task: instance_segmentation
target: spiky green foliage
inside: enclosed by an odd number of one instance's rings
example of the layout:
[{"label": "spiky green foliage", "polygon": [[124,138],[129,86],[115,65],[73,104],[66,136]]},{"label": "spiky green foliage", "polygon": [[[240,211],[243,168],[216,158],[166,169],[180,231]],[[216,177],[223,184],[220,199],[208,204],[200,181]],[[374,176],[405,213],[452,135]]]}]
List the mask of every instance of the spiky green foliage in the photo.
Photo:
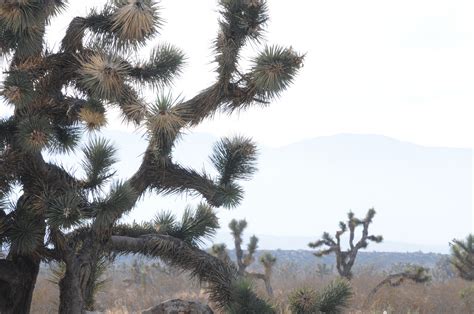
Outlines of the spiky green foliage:
[{"label": "spiky green foliage", "polygon": [[97,233],[99,233],[103,230],[106,230],[112,226],[124,212],[130,210],[134,205],[137,199],[137,194],[131,185],[127,182],[122,182],[118,181],[113,184],[109,192],[105,198],[96,200],[92,205],[94,212],[95,219],[94,220],[94,227]]},{"label": "spiky green foliage", "polygon": [[125,44],[129,43],[133,44],[142,42],[156,34],[158,27],[161,23],[159,19],[157,6],[155,2],[151,0],[114,0],[113,11],[111,18],[111,31],[115,33],[120,40],[121,43]]},{"label": "spiky green foliage", "polygon": [[270,46],[265,48],[263,52],[258,57],[253,60],[251,79],[255,86],[258,95],[262,97],[262,99],[268,99],[277,96],[279,96],[282,91],[286,90],[293,81],[298,72],[298,70],[302,63],[303,56],[299,55],[290,48],[285,48],[278,46]]},{"label": "spiky green foliage", "polygon": [[31,75],[27,73],[17,71],[7,76],[3,84],[2,89],[0,93],[7,102],[14,105],[19,108],[21,108],[32,101],[34,96],[34,88]]},{"label": "spiky green foliage", "polygon": [[256,162],[257,150],[255,144],[250,139],[243,137],[235,137],[233,138],[225,138],[220,141],[214,146],[213,153],[211,160],[214,166],[220,175],[219,180],[221,184],[225,184],[234,180],[243,179],[247,179],[256,171],[255,162]]},{"label": "spiky green foliage", "polygon": [[265,252],[260,258],[260,262],[264,265],[265,269],[270,269],[273,267],[277,260],[275,256],[274,257],[271,253]]},{"label": "spiky green foliage", "polygon": [[39,152],[49,144],[52,136],[53,131],[51,125],[50,121],[46,118],[38,115],[34,115],[26,119],[21,121],[18,126],[18,130],[16,136],[19,145],[26,151],[34,153],[35,152]]},{"label": "spiky green foliage", "polygon": [[100,187],[116,173],[112,169],[113,164],[117,161],[116,156],[116,150],[107,139],[99,138],[95,138],[83,147],[83,153],[85,158],[82,163],[82,167],[86,174],[86,179],[84,183],[84,187],[94,189]]},{"label": "spiky green foliage", "polygon": [[57,0],[24,0],[22,1],[3,1],[0,5],[0,39],[4,40],[0,45],[0,53],[11,53],[14,51],[18,56],[23,57],[30,56],[41,51],[42,45],[42,37],[44,36],[45,26],[49,23],[50,19],[61,11],[65,6],[65,1]]},{"label": "spiky green foliage", "polygon": [[157,89],[165,85],[169,85],[174,77],[180,73],[184,60],[184,53],[179,49],[167,44],[166,44],[155,47],[152,51],[149,60],[142,62],[133,68],[130,73],[132,77],[140,83],[145,83]]},{"label": "spiky green foliage", "polygon": [[82,129],[76,126],[54,126],[52,132],[51,142],[50,147],[50,151],[54,153],[68,153],[73,152],[79,143],[82,135]]},{"label": "spiky green foliage", "polygon": [[185,120],[183,119],[183,115],[175,105],[181,101],[175,98],[169,93],[167,94],[162,94],[157,98],[156,102],[149,107],[146,114],[146,125],[149,137],[156,142],[157,148],[157,154],[161,157],[169,157],[170,154],[176,139],[179,137],[181,130],[186,124]]},{"label": "spiky green foliage", "polygon": [[197,246],[205,240],[210,238],[214,235],[217,228],[219,228],[218,219],[213,209],[206,204],[200,203],[195,210],[189,207],[186,208],[180,222],[177,222],[175,216],[168,212],[161,212],[154,220],[154,224],[158,232],[178,238],[194,246]]},{"label": "spiky green foliage", "polygon": [[104,105],[99,101],[95,99],[91,98],[86,101],[84,105],[79,111],[78,115],[80,120],[85,123],[86,127],[91,131],[98,130],[107,124],[107,121],[105,116],[105,112]]},{"label": "spiky green foliage", "polygon": [[335,280],[325,287],[317,294],[316,301],[316,307],[320,312],[325,313],[332,314],[341,313],[348,304],[353,294],[352,289],[348,281],[344,280]]},{"label": "spiky green foliage", "polygon": [[304,288],[299,288],[291,292],[289,296],[289,308],[292,314],[309,314],[315,313],[316,307],[316,302],[317,294],[315,290],[311,288],[303,287]]},{"label": "spiky green foliage", "polygon": [[75,191],[70,191],[62,195],[58,196],[52,199],[47,209],[45,216],[47,220],[49,225],[53,228],[61,228],[68,229],[77,225],[80,224],[81,220],[83,217],[82,207],[84,199]]},{"label": "spiky green foliage", "polygon": [[42,246],[43,242],[44,235],[43,226],[36,223],[34,219],[24,217],[32,215],[32,213],[25,213],[21,215],[23,216],[16,217],[11,227],[8,235],[10,240],[14,244],[11,248],[12,251],[13,249],[16,253],[21,254],[29,255],[34,254],[37,249]]},{"label": "spiky green foliage", "polygon": [[353,294],[352,289],[348,281],[340,279],[333,281],[328,285],[319,291],[309,288],[303,288],[297,289],[291,293],[289,297],[290,309],[293,314],[307,314],[322,313],[333,314],[342,313],[344,309],[348,306],[350,300]]},{"label": "spiky green foliage", "polygon": [[220,9],[220,13],[222,17],[220,24],[221,32],[217,38],[215,48],[217,52],[216,60],[218,64],[218,73],[222,76],[226,76],[235,71],[239,55],[239,51],[244,45],[248,39],[255,40],[261,39],[264,26],[268,19],[266,1],[227,0],[219,0]]},{"label": "spiky green foliage", "polygon": [[[308,244],[310,248],[320,249],[314,253],[315,256],[320,257],[334,253],[336,256],[336,267],[340,276],[350,280],[353,275],[351,270],[354,265],[359,250],[367,248],[370,241],[377,243],[382,242],[383,238],[381,235],[369,235],[369,226],[372,222],[376,212],[372,207],[368,211],[364,219],[356,218],[353,212],[348,212],[348,221],[339,223],[339,229],[335,234],[334,239],[329,233],[324,232],[320,240]],[[349,230],[349,246],[346,250],[342,249],[341,240],[341,236],[347,232]],[[356,228],[360,226],[362,227],[362,234],[360,238],[357,242],[354,242]]]},{"label": "spiky green foliage", "polygon": [[244,279],[240,279],[233,284],[232,291],[232,302],[226,306],[225,313],[234,314],[271,314],[276,313],[274,309],[270,304],[263,300],[257,297],[253,289],[252,283]]},{"label": "spiky green foliage", "polygon": [[94,97],[105,100],[116,101],[120,98],[123,92],[123,86],[127,81],[127,77],[130,73],[130,65],[123,59],[119,56],[102,52],[96,52],[78,60],[80,66],[78,70],[78,74],[79,78],[78,82],[79,86],[90,93]]},{"label": "spiky green foliage", "polygon": [[469,234],[465,240],[454,239],[451,244],[451,263],[457,271],[459,276],[464,279],[470,281],[474,281],[474,234]]}]

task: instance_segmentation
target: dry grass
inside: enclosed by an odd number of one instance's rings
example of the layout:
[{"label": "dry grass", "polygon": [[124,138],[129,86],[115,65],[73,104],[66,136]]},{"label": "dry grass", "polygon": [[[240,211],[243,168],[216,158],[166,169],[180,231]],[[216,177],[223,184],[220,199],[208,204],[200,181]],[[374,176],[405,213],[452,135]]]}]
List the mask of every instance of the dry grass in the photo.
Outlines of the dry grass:
[{"label": "dry grass", "polygon": [[[361,271],[352,281],[354,295],[348,313],[381,313],[385,310],[389,313],[431,314],[440,313],[474,313],[474,290],[468,282],[458,279],[453,279],[442,282],[434,281],[425,285],[410,283],[405,283],[398,288],[386,287],[381,289],[366,308],[362,308],[366,298],[372,288],[383,279],[383,274],[370,270]],[[97,310],[103,311],[107,313],[136,313],[169,299],[176,298],[206,302],[206,296],[197,282],[190,280],[188,276],[173,269],[165,268],[157,264],[145,264],[139,263],[135,266],[124,264],[112,267],[107,274],[109,281],[102,292],[97,295]],[[304,286],[318,288],[322,287],[333,279],[334,275],[321,277],[312,269],[300,269],[297,265],[289,263],[276,268],[273,277],[273,284],[275,295],[273,301],[279,313],[287,313],[287,296],[293,289]],[[47,281],[48,277],[47,271],[44,271],[38,281],[34,296],[33,313],[57,313],[58,291],[54,284]],[[265,290],[262,283],[256,283],[257,292],[265,297]],[[464,289],[465,300],[461,299],[461,293]]]}]

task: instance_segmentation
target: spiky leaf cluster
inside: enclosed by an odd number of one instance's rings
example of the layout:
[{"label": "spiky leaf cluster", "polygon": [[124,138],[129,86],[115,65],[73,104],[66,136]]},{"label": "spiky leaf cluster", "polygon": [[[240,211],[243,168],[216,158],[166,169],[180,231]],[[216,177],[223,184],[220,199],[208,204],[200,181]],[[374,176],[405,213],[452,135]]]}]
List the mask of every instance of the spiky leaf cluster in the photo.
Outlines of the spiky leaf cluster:
[{"label": "spiky leaf cluster", "polygon": [[458,273],[460,277],[466,280],[470,281],[474,281],[474,234],[469,234],[465,240],[454,239],[451,244],[451,263],[454,267]]},{"label": "spiky leaf cluster", "polygon": [[253,289],[252,283],[244,279],[240,279],[233,284],[232,291],[232,302],[226,306],[225,311],[230,314],[238,314],[242,313],[255,314],[259,313],[264,314],[273,314],[277,312],[274,309],[270,304],[263,300],[257,297]]},{"label": "spiky leaf cluster", "polygon": [[181,239],[190,245],[197,246],[205,240],[210,238],[214,235],[217,228],[219,228],[218,219],[213,209],[205,203],[200,203],[195,210],[189,207],[186,208],[180,221],[177,221],[175,216],[169,212],[163,212],[157,215],[153,222],[157,232],[175,237]]},{"label": "spiky leaf cluster", "polygon": [[179,49],[167,44],[157,46],[153,49],[148,60],[139,64],[131,69],[130,74],[137,82],[148,85],[157,89],[165,85],[170,84],[172,78],[180,73],[184,60],[184,53]]},{"label": "spiky leaf cluster", "polygon": [[260,55],[253,60],[251,79],[257,91],[257,94],[264,99],[269,99],[280,95],[282,91],[286,90],[293,81],[298,71],[302,64],[303,56],[299,55],[290,48],[285,48],[278,46],[268,46],[262,51]]},{"label": "spiky leaf cluster", "polygon": [[257,150],[255,144],[250,139],[243,137],[236,137],[232,138],[225,138],[220,141],[214,146],[213,153],[211,160],[214,166],[220,175],[219,182],[222,184],[226,184],[234,180],[247,179],[256,171],[255,162],[256,162]]},{"label": "spiky leaf cluster", "polygon": [[353,294],[352,289],[348,281],[339,279],[334,281],[319,291],[309,288],[305,288],[295,289],[289,297],[290,309],[293,314],[303,314],[324,313],[333,314],[342,313],[347,306]]},{"label": "spiky leaf cluster", "polygon": [[128,182],[123,182],[117,181],[112,186],[108,194],[103,198],[99,198],[91,205],[93,209],[95,218],[93,226],[97,233],[101,233],[102,230],[107,230],[113,226],[117,220],[121,217],[124,212],[132,209],[137,200],[137,196],[136,192]]},{"label": "spiky leaf cluster", "polygon": [[112,169],[113,164],[117,161],[115,154],[116,154],[116,150],[107,139],[100,138],[94,138],[86,145],[83,148],[84,159],[82,163],[82,167],[87,175],[84,183],[84,187],[94,189],[99,188],[116,173]]}]

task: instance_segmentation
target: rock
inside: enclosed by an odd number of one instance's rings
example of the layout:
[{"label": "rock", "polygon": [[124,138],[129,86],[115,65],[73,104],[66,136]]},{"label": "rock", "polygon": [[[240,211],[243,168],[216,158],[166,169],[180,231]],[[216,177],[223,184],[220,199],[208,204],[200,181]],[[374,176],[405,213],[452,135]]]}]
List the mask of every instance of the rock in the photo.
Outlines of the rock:
[{"label": "rock", "polygon": [[208,305],[205,305],[198,302],[188,301],[177,299],[173,299],[175,300],[170,300],[162,303],[156,306],[146,310],[141,313],[143,314],[212,314],[214,313]]}]

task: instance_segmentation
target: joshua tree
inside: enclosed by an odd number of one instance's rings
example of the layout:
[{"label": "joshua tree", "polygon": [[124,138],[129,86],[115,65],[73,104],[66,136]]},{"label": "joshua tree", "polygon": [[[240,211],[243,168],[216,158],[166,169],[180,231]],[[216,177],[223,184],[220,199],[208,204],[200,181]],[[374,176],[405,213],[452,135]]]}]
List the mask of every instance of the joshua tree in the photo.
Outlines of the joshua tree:
[{"label": "joshua tree", "polygon": [[289,297],[289,301],[291,313],[296,314],[332,313],[331,314],[341,313],[348,304],[353,294],[352,289],[348,281],[341,279],[337,279],[324,288],[320,291],[316,291],[311,288],[300,288],[293,291]]},{"label": "joshua tree", "polygon": [[423,283],[428,282],[432,278],[427,274],[429,269],[419,266],[413,265],[409,265],[405,270],[401,272],[395,273],[389,275],[373,288],[367,297],[364,304],[364,308],[368,305],[376,293],[384,286],[397,287],[403,283],[407,281],[411,281],[417,283]]},{"label": "joshua tree", "polygon": [[[264,282],[266,290],[269,296],[273,296],[273,290],[271,284],[271,278],[274,264],[276,263],[276,257],[267,252],[260,257],[260,262],[264,268],[264,273],[250,272],[246,270],[255,260],[254,254],[258,246],[258,238],[254,235],[251,237],[247,247],[246,253],[242,248],[243,239],[242,238],[243,232],[247,226],[246,220],[242,220],[238,221],[234,219],[228,224],[234,239],[235,250],[237,267],[239,276],[262,280]],[[230,262],[231,260],[227,253],[225,244],[215,244],[211,249],[212,254],[225,262]]]},{"label": "joshua tree", "polygon": [[[173,234],[173,229],[162,230],[143,225],[118,225],[119,218],[132,210],[138,199],[148,191],[159,193],[175,193],[190,192],[202,196],[207,204],[190,216],[199,218],[199,210],[209,218],[210,207],[234,207],[241,201],[243,192],[237,181],[250,178],[255,169],[256,147],[249,139],[241,137],[223,139],[217,143],[211,159],[218,172],[217,178],[179,164],[172,159],[174,144],[184,130],[195,126],[218,111],[231,112],[257,105],[266,105],[289,86],[302,64],[303,57],[289,48],[267,47],[254,58],[248,71],[238,65],[240,51],[248,41],[260,41],[267,18],[265,0],[220,0],[220,28],[214,47],[217,78],[215,83],[188,100],[177,100],[162,91],[182,69],[184,54],[178,49],[168,44],[157,44],[147,61],[133,62],[128,57],[156,38],[162,20],[155,2],[151,0],[113,0],[101,10],[92,10],[87,16],[73,18],[57,50],[45,48],[44,37],[52,19],[66,8],[66,0],[2,0],[0,4],[0,56],[8,60],[0,92],[5,102],[13,108],[13,114],[0,121],[0,241],[8,245],[8,257],[0,261],[0,312],[5,313],[28,313],[41,260],[65,263],[65,273],[60,282],[60,313],[80,313],[85,310],[89,292],[95,280],[95,270],[102,256],[110,254],[136,253],[160,257],[211,283],[211,297],[222,306],[232,301],[231,287],[234,270],[196,247],[196,241],[213,229],[211,222],[193,224],[206,227],[191,234],[184,230],[179,234]],[[97,137],[84,147],[83,177],[79,177],[45,156],[73,152],[80,144],[82,132],[87,129],[98,131],[106,124],[106,114],[110,108],[119,108],[125,120],[144,130],[148,143],[141,165],[128,180],[111,182],[115,150],[107,141]],[[151,104],[141,97],[140,89],[152,87],[160,96]],[[10,206],[6,204],[13,187],[21,190],[20,197]]]},{"label": "joshua tree", "polygon": [[332,264],[330,267],[325,263],[318,263],[317,266],[316,273],[320,276],[318,277],[322,278],[325,276],[332,274],[334,269],[334,267]]},{"label": "joshua tree", "polygon": [[466,280],[470,281],[474,281],[474,234],[469,234],[465,240],[460,240],[454,239],[450,245],[451,247],[451,263],[454,267],[458,273],[460,277]]},{"label": "joshua tree", "polygon": [[[321,239],[315,242],[309,243],[309,247],[314,248],[326,247],[314,253],[315,256],[320,257],[334,253],[336,256],[336,267],[340,276],[344,277],[350,280],[353,275],[351,271],[356,259],[359,250],[367,247],[370,240],[376,243],[380,243],[383,239],[382,236],[369,235],[369,227],[376,213],[374,209],[369,209],[364,219],[357,219],[352,212],[348,212],[348,223],[340,222],[340,228],[335,235],[335,239],[327,232],[324,233]],[[341,236],[347,232],[349,230],[349,248],[345,250],[341,247]],[[361,237],[357,243],[354,243],[355,235],[355,231],[358,226],[362,226],[362,233]]]}]

